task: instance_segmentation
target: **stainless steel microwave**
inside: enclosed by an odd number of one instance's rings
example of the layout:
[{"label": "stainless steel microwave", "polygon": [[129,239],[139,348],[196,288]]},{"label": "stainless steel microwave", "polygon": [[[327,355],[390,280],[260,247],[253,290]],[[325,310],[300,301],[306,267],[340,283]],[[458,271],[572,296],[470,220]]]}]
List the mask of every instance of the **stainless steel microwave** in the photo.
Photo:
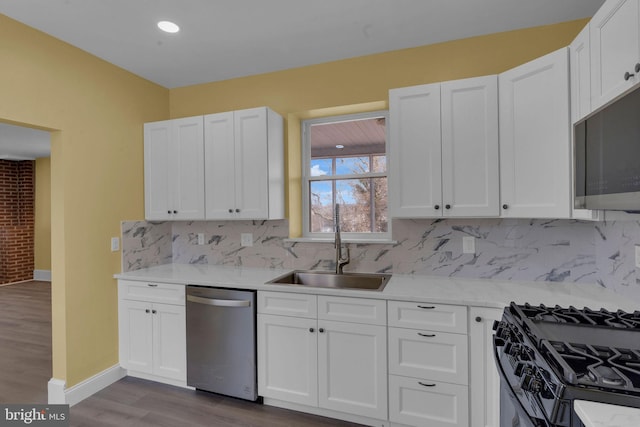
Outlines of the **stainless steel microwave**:
[{"label": "stainless steel microwave", "polygon": [[574,150],[575,194],[574,207],[584,209],[620,210],[631,212],[640,212],[640,88],[638,88],[574,125]]}]

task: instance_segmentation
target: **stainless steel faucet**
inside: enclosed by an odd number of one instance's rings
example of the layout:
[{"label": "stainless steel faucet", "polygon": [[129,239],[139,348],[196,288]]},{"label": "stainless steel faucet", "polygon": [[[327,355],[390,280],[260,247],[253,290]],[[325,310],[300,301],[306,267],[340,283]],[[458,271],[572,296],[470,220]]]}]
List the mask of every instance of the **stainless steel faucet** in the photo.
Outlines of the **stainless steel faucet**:
[{"label": "stainless steel faucet", "polygon": [[345,246],[346,252],[346,258],[342,258],[342,245],[340,227],[340,205],[336,203],[335,208],[335,213],[334,217],[335,225],[335,240],[336,258],[335,262],[336,268],[336,274],[343,274],[343,267],[350,263],[350,257],[349,248]]}]

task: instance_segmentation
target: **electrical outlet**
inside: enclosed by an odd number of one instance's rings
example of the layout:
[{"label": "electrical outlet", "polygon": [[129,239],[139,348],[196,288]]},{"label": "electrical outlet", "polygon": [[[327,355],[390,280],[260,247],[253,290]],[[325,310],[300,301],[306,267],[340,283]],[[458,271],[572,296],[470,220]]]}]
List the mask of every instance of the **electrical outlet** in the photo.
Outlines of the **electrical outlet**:
[{"label": "electrical outlet", "polygon": [[119,238],[117,237],[112,237],[111,240],[111,251],[114,252],[118,251],[119,249]]},{"label": "electrical outlet", "polygon": [[635,245],[635,266],[638,268],[640,268],[640,245]]},{"label": "electrical outlet", "polygon": [[465,236],[462,238],[463,252],[464,254],[470,253],[475,254],[475,237],[471,236]]},{"label": "electrical outlet", "polygon": [[197,233],[197,244],[200,245],[204,245],[205,243],[204,237],[204,233]]},{"label": "electrical outlet", "polygon": [[246,247],[254,246],[253,245],[253,237],[252,233],[241,233],[241,246]]}]

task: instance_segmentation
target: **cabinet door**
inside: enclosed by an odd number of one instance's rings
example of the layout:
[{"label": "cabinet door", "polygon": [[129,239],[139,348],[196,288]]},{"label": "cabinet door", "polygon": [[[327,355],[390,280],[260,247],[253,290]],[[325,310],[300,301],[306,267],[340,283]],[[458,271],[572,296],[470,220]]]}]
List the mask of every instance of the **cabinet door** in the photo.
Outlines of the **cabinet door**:
[{"label": "cabinet door", "polygon": [[394,422],[409,426],[422,427],[469,427],[468,396],[469,392],[467,386],[389,375],[389,419]]},{"label": "cabinet door", "polygon": [[204,165],[203,116],[172,120],[172,144],[173,150],[170,164],[172,168],[170,174],[170,185],[174,185],[173,192],[173,219],[180,220],[196,220],[205,218]]},{"label": "cabinet door", "polygon": [[389,169],[391,216],[410,218],[441,216],[442,208],[441,158],[440,90],[440,83],[396,89],[389,91],[390,121],[389,131],[390,135],[390,165]]},{"label": "cabinet door", "polygon": [[494,321],[500,319],[502,315],[502,310],[496,309],[471,307],[469,331],[470,346],[473,350],[473,355],[470,359],[470,393],[471,427],[500,427],[500,392],[499,378],[493,355],[492,337],[493,333],[492,326]]},{"label": "cabinet door", "polygon": [[267,140],[267,110],[263,107],[234,112],[235,155],[235,184],[237,217],[241,219],[269,219],[268,159]]},{"label": "cabinet door", "polygon": [[387,383],[386,330],[384,326],[367,325],[322,320],[317,323],[319,328],[318,341],[318,363],[319,407],[379,419],[387,420]]},{"label": "cabinet door", "polygon": [[119,300],[119,313],[118,317],[119,325],[119,357],[121,366],[126,369],[151,374],[153,371],[153,320],[151,310],[151,304],[145,302],[124,300]]},{"label": "cabinet door", "polygon": [[[591,103],[594,110],[616,97],[639,81],[638,73],[635,69],[636,64],[640,62],[640,33],[639,29],[640,13],[639,0],[607,0],[594,16],[590,22],[591,54]],[[626,80],[625,73],[635,74]]]},{"label": "cabinet door", "polygon": [[441,84],[442,144],[442,193],[443,215],[460,217],[499,216],[499,155],[498,132],[498,98],[497,75],[446,82]]},{"label": "cabinet door", "polygon": [[144,165],[145,209],[145,218],[148,220],[165,220],[171,218],[171,213],[173,209],[170,191],[170,172],[171,152],[170,148],[172,128],[170,120],[158,122],[148,123],[144,123]]},{"label": "cabinet door", "polygon": [[317,351],[317,321],[313,319],[258,314],[258,391],[260,396],[277,399],[312,406],[318,406]]},{"label": "cabinet door", "polygon": [[500,152],[500,169],[502,217],[547,218],[569,218],[571,177],[570,168],[570,133],[568,71],[568,50],[564,48],[501,74],[499,78]]},{"label": "cabinet door", "polygon": [[152,307],[153,331],[153,374],[182,381],[186,381],[186,326],[185,307],[176,305],[154,304]]},{"label": "cabinet door", "polygon": [[206,208],[206,219],[229,219],[235,217],[236,202],[235,197],[235,162],[233,112],[204,115],[204,136]]},{"label": "cabinet door", "polygon": [[571,77],[570,81],[571,87],[571,106],[572,124],[589,114],[591,111],[591,96],[590,43],[590,26],[588,23],[570,45],[570,69]]}]

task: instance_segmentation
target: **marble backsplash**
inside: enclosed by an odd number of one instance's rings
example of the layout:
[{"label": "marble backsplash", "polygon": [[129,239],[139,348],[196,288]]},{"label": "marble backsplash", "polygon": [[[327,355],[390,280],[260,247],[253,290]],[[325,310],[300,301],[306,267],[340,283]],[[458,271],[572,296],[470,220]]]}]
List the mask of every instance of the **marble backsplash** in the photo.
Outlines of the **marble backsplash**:
[{"label": "marble backsplash", "polygon": [[[350,244],[351,262],[344,271],[387,272],[481,278],[562,282],[597,283],[640,302],[640,282],[635,265],[635,243],[640,244],[640,221],[592,222],[573,220],[468,219],[437,219],[433,220],[393,220],[393,244]],[[288,240],[288,221],[211,221],[150,223],[143,221],[122,223],[123,272],[171,262],[293,269],[333,269],[335,252],[332,243],[293,242]],[[474,236],[476,240],[476,254],[462,254],[462,236]],[[253,233],[253,247],[240,247],[240,233]],[[206,245],[197,245],[197,233],[204,233]]]}]

